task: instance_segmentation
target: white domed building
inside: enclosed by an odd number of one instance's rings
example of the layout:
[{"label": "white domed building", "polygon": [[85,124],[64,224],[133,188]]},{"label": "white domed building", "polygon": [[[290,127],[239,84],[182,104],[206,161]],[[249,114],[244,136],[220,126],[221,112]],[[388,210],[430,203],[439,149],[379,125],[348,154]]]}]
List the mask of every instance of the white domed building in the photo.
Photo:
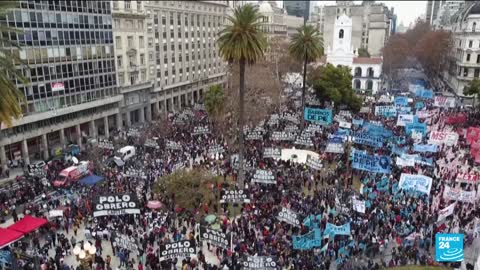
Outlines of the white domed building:
[{"label": "white domed building", "polygon": [[258,4],[258,10],[261,15],[262,29],[267,35],[287,35],[287,26],[284,22],[283,18],[284,14],[282,9],[277,7],[273,0],[273,5],[267,1],[263,1]]}]

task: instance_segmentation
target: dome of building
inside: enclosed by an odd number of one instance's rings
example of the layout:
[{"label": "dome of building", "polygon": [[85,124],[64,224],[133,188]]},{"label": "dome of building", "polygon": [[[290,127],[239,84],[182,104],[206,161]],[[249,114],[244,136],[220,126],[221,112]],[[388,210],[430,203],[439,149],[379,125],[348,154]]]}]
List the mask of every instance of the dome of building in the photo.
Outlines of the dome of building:
[{"label": "dome of building", "polygon": [[478,14],[480,14],[480,2],[478,2],[474,4],[471,8],[469,12],[469,15]]},{"label": "dome of building", "polygon": [[273,13],[273,10],[271,6],[268,2],[264,1],[260,3],[259,8],[259,13],[263,14],[272,13]]}]

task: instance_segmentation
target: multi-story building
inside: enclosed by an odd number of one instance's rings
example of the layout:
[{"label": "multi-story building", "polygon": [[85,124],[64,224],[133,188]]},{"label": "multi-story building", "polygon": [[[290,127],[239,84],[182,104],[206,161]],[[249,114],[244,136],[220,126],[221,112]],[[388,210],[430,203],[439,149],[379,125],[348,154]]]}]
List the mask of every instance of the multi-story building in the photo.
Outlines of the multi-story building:
[{"label": "multi-story building", "polygon": [[323,33],[324,31],[325,15],[325,11],[324,6],[315,6],[312,13],[310,20],[310,23],[314,24],[316,26],[320,33]]},{"label": "multi-story building", "polygon": [[178,110],[187,105],[200,100],[204,92],[213,84],[225,84],[226,66],[218,52],[218,48],[215,42],[218,34],[226,22],[225,17],[228,5],[227,1],[149,1],[144,2],[147,18],[146,30],[148,55],[147,62],[150,78],[152,78],[153,88],[150,94],[149,104],[153,113],[173,111]]},{"label": "multi-story building", "polygon": [[433,25],[433,23],[437,18],[439,9],[445,1],[446,0],[429,0],[427,1],[426,12],[426,21],[430,23],[430,25]]},{"label": "multi-story building", "polygon": [[453,36],[453,48],[451,53],[452,59],[450,62],[448,71],[444,72],[444,78],[447,84],[459,95],[463,95],[463,89],[474,79],[480,77],[480,2],[470,2],[465,4],[464,8],[455,14],[451,19],[452,25],[451,27]]},{"label": "multi-story building", "polygon": [[16,63],[16,68],[24,75],[28,82],[24,84],[20,81],[13,82],[25,96],[25,101],[21,104],[23,117],[13,121],[12,126],[8,127],[2,125],[0,131],[0,160],[3,166],[7,160],[23,159],[27,164],[36,159],[47,159],[59,149],[71,143],[83,144],[87,136],[95,137],[99,135],[108,136],[111,129],[115,129],[119,124],[121,95],[117,86],[112,28],[111,5],[109,1],[32,1],[20,0],[18,8],[13,9],[0,19],[0,25],[18,28],[18,32],[3,33],[3,37],[18,43],[21,48],[11,47],[12,53],[20,58],[24,64]]},{"label": "multi-story building", "polygon": [[314,5],[314,1],[306,0],[300,0],[296,1],[283,1],[284,7],[288,15],[304,18],[306,15],[306,20],[309,20],[310,16],[310,14],[313,10]]},{"label": "multi-story building", "polygon": [[451,30],[451,26],[452,26],[451,22],[452,16],[458,12],[459,11],[463,9],[465,2],[466,1],[460,1],[456,0],[454,1],[444,1],[440,7],[439,9],[435,20],[433,20],[432,27],[435,29]]},{"label": "multi-story building", "polygon": [[335,21],[343,14],[345,14],[351,18],[353,22],[352,35],[352,45],[354,49],[363,48],[367,49],[372,56],[381,56],[381,51],[389,37],[391,30],[391,12],[383,3],[376,3],[373,1],[363,1],[361,4],[357,5],[350,1],[337,1],[337,4],[333,6],[324,6],[325,13],[323,37],[325,48],[333,46],[333,38]]}]

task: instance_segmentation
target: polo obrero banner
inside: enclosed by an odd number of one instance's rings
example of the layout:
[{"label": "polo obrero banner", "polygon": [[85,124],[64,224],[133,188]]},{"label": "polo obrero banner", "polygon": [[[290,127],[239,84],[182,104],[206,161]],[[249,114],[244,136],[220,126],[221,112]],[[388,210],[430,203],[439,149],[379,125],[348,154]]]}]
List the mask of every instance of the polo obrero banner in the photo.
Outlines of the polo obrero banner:
[{"label": "polo obrero banner", "polygon": [[180,241],[172,242],[164,244],[159,245],[160,257],[160,261],[162,261],[171,259],[188,257],[196,255],[196,248],[195,241],[193,240],[182,240]]},{"label": "polo obrero banner", "polygon": [[135,194],[114,194],[110,195],[106,195],[98,196],[94,201],[94,206],[93,213],[94,217],[115,215],[134,214],[140,214],[139,202]]}]

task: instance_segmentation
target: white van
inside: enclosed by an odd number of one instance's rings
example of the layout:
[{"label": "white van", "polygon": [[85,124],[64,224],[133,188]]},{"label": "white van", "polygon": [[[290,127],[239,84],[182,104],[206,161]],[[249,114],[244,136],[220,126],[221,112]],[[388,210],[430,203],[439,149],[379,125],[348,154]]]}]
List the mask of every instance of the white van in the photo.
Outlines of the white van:
[{"label": "white van", "polygon": [[135,156],[135,147],[133,146],[125,146],[117,151],[116,156],[117,157],[121,159],[122,161],[126,161]]}]

